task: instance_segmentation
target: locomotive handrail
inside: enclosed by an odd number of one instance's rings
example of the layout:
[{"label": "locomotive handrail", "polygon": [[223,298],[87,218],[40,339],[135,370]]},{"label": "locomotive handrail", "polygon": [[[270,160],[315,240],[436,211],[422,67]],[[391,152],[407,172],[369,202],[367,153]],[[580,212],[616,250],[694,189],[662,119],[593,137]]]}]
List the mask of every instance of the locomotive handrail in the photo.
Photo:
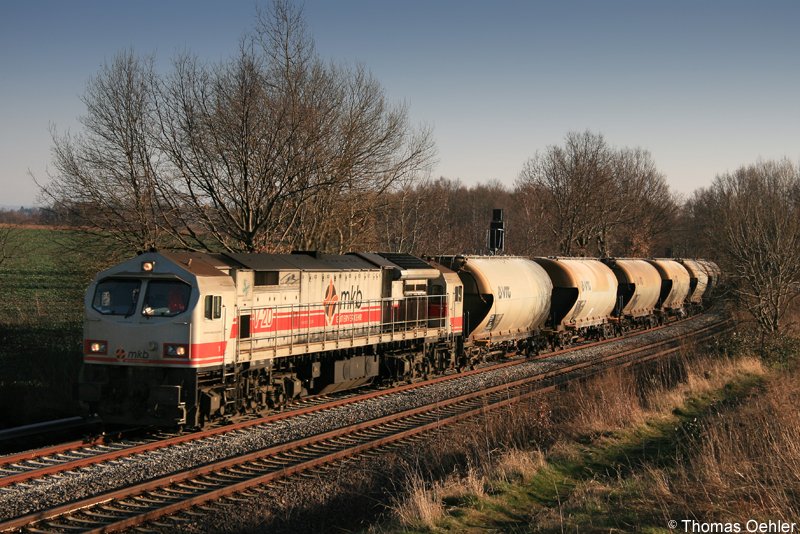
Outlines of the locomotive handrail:
[{"label": "locomotive handrail", "polygon": [[[293,353],[297,345],[309,345],[315,336],[320,336],[317,340],[324,344],[330,341],[340,342],[346,340],[353,342],[358,338],[371,339],[373,335],[383,332],[394,334],[401,332],[413,332],[423,330],[445,330],[451,315],[450,306],[443,306],[447,295],[428,295],[399,300],[391,298],[371,299],[363,301],[362,306],[364,311],[352,312],[364,314],[365,318],[359,321],[350,317],[347,322],[342,322],[342,312],[337,311],[330,325],[326,320],[315,333],[312,323],[312,312],[316,309],[321,313],[324,309],[324,302],[305,304],[267,304],[238,309],[237,320],[241,327],[241,315],[254,316],[263,310],[270,310],[274,317],[269,321],[275,325],[264,331],[256,331],[257,324],[251,320],[248,345],[244,348],[239,342],[245,339],[237,335],[237,353],[251,355],[253,351],[270,347],[274,352],[281,348],[287,348]],[[430,318],[429,308],[432,303],[437,303],[445,309],[445,314]],[[278,316],[288,312],[288,324],[283,329],[276,323]],[[391,310],[389,314],[383,313],[386,309]],[[377,312],[378,318],[372,318]],[[437,324],[431,325],[434,320]]]}]

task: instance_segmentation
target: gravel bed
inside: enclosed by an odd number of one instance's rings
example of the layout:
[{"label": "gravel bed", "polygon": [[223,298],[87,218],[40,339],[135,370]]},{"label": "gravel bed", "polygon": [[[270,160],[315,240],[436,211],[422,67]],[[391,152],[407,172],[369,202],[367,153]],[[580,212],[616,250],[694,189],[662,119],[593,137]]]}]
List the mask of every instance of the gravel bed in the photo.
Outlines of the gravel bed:
[{"label": "gravel bed", "polygon": [[53,477],[18,484],[0,489],[0,519],[7,519],[34,512],[65,502],[76,500],[230,457],[243,455],[257,450],[420,406],[441,400],[523,378],[564,365],[594,358],[609,351],[637,347],[643,344],[670,338],[680,332],[690,331],[720,320],[720,315],[708,313],[686,322],[630,338],[621,339],[598,347],[589,347],[543,360],[536,360],[507,368],[455,379],[417,389],[288,419],[141,454],[107,463],[90,466]]}]

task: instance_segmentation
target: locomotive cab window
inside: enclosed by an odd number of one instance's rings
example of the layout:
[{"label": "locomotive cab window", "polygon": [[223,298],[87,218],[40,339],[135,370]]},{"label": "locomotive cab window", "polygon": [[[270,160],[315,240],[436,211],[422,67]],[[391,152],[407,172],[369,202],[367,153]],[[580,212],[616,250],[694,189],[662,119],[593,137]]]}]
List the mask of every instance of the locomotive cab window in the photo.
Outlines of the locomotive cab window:
[{"label": "locomotive cab window", "polygon": [[222,297],[220,296],[215,296],[209,295],[205,297],[205,318],[210,319],[217,319],[221,317]]},{"label": "locomotive cab window", "polygon": [[138,300],[141,284],[141,280],[129,279],[117,279],[111,278],[98,282],[92,304],[92,308],[104,315],[117,315],[130,316],[135,312]]},{"label": "locomotive cab window", "polygon": [[425,296],[427,293],[427,283],[418,281],[407,281],[404,286],[404,294],[407,296]]},{"label": "locomotive cab window", "polygon": [[145,293],[142,314],[146,316],[175,316],[185,312],[188,308],[189,300],[191,292],[191,286],[182,281],[168,280],[151,280],[148,283]]}]

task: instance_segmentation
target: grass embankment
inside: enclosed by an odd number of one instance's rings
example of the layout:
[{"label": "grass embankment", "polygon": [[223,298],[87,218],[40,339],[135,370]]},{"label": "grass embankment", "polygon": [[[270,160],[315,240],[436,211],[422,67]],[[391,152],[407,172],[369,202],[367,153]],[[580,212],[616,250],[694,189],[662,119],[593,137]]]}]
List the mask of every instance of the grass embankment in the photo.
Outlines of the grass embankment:
[{"label": "grass embankment", "polygon": [[549,399],[549,427],[544,438],[523,444],[493,445],[496,452],[483,463],[432,482],[424,470],[408,471],[406,489],[393,504],[393,520],[373,529],[379,531],[462,532],[629,532],[669,532],[666,521],[695,518],[702,521],[744,522],[751,518],[785,520],[798,517],[800,486],[800,415],[796,407],[800,394],[800,373],[794,371],[772,372],[753,357],[702,356],[660,369],[614,371]]},{"label": "grass embankment", "polygon": [[9,256],[0,266],[0,339],[0,428],[78,414],[78,406],[73,397],[73,390],[81,359],[81,325],[83,314],[83,293],[96,263],[88,262],[81,233],[66,230],[19,228],[13,230],[8,248]]}]

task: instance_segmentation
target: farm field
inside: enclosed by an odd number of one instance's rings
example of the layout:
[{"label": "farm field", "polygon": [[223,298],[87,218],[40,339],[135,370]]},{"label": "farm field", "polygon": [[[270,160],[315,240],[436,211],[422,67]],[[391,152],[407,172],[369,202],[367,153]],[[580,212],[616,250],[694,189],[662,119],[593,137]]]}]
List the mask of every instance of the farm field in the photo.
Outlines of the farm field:
[{"label": "farm field", "polygon": [[76,231],[39,228],[15,228],[12,235],[11,253],[9,259],[0,266],[0,287],[6,297],[0,301],[0,324],[6,325],[13,324],[25,325],[44,324],[79,324],[82,316],[82,294],[88,278],[80,269],[81,258],[78,250],[84,238]]},{"label": "farm field", "polygon": [[4,297],[0,300],[0,360],[3,370],[0,374],[0,428],[63,417],[76,414],[79,408],[72,395],[79,368],[83,293],[97,264],[85,252],[85,238],[77,231],[21,227],[12,230],[9,258],[0,265],[0,289]]}]

